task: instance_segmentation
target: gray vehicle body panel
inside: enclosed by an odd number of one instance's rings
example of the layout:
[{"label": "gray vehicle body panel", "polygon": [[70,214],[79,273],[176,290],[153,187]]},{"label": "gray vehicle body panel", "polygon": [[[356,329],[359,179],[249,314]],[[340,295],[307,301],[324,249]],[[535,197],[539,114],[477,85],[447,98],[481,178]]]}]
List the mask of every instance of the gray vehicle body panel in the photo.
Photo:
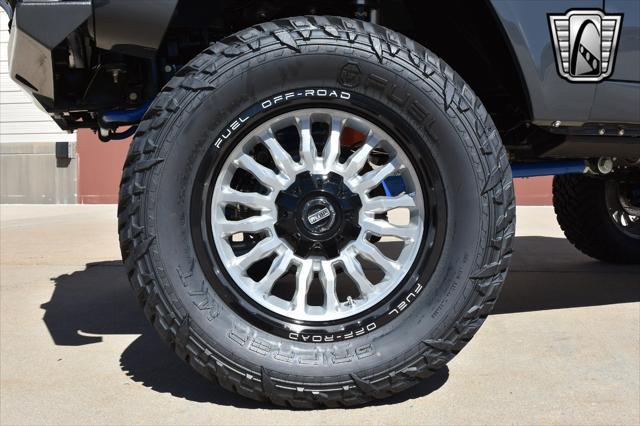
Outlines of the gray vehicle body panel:
[{"label": "gray vehicle body panel", "polygon": [[640,1],[632,0],[604,0],[605,8],[604,9],[606,13],[620,13],[625,14],[621,31],[620,41],[617,54],[616,67],[610,81],[640,81]]},{"label": "gray vehicle body panel", "polygon": [[[508,38],[522,74],[528,92],[532,119],[535,124],[546,126],[558,120],[566,125],[588,123],[640,123],[640,2],[623,0],[581,0],[575,1],[559,0],[491,0],[492,5]],[[599,9],[609,13],[624,13],[618,50],[612,76],[607,80],[595,83],[576,83],[565,80],[558,75],[547,14],[562,14],[571,9]]]}]

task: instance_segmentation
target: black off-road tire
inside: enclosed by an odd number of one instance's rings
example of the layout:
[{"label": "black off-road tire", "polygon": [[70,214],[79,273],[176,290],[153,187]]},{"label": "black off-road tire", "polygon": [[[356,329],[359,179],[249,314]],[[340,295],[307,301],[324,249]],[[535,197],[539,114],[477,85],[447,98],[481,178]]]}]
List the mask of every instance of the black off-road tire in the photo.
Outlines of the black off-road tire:
[{"label": "black off-road tire", "polygon": [[[515,222],[514,194],[507,155],[491,119],[478,97],[447,64],[418,43],[383,27],[340,17],[297,17],[254,26],[212,45],[179,71],[158,96],[141,122],[125,163],[118,214],[121,249],[128,276],[148,319],[179,356],[204,376],[225,388],[251,398],[292,407],[350,406],[393,395],[417,383],[445,365],[472,338],[494,306],[509,266]],[[420,136],[412,142],[420,152],[430,150],[441,172],[447,200],[446,232],[440,257],[431,276],[422,277],[423,291],[398,308],[402,312],[388,323],[368,333],[344,341],[315,343],[294,341],[255,326],[213,288],[225,279],[220,269],[209,280],[193,246],[191,205],[196,169],[216,139],[245,109],[295,87],[332,87],[369,101],[379,110],[392,111],[399,127],[408,126]]]},{"label": "black off-road tire", "polygon": [[571,175],[556,176],[553,181],[553,203],[558,222],[568,240],[581,252],[591,257],[605,262],[627,264],[640,264],[640,237],[635,238],[622,232],[615,224],[608,209],[606,201],[606,179],[575,174]]}]

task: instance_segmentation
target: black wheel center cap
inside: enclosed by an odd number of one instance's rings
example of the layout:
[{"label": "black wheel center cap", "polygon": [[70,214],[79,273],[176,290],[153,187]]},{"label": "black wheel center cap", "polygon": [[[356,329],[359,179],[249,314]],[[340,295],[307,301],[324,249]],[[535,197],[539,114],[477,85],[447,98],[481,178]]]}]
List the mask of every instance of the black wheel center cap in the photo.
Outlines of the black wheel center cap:
[{"label": "black wheel center cap", "polygon": [[359,211],[361,206],[360,197],[352,192],[343,182],[342,177],[334,173],[327,175],[313,175],[306,172],[298,175],[294,183],[286,191],[281,191],[275,201],[278,208],[278,219],[275,228],[279,236],[289,242],[297,255],[302,257],[319,256],[330,258],[337,257],[340,250],[349,242],[356,238],[361,230],[358,224]]}]

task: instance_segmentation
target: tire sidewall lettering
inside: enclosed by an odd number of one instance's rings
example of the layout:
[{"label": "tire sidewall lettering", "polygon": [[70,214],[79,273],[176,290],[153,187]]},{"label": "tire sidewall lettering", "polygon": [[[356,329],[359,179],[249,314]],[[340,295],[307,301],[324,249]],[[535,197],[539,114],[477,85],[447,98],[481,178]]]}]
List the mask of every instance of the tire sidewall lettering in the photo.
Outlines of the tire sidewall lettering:
[{"label": "tire sidewall lettering", "polygon": [[294,91],[285,92],[263,100],[259,102],[259,109],[254,105],[242,113],[227,126],[215,139],[214,147],[220,149],[225,142],[232,139],[235,135],[249,119],[262,112],[266,112],[272,108],[280,105],[289,101],[303,98],[328,99],[339,99],[345,101],[351,100],[352,93],[342,90],[330,88],[311,89],[302,89]]}]

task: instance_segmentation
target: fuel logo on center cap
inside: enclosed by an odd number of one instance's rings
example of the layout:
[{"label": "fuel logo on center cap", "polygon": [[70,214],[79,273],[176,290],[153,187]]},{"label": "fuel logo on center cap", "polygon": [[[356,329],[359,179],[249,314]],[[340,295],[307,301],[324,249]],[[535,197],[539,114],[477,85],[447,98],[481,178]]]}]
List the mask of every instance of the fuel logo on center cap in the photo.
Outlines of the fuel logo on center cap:
[{"label": "fuel logo on center cap", "polygon": [[550,28],[554,45],[557,66],[560,76],[572,82],[598,82],[610,76],[613,70],[618,39],[623,15],[607,15],[599,10],[571,10],[563,15],[548,15]]},{"label": "fuel logo on center cap", "polygon": [[330,210],[326,207],[325,207],[320,210],[312,214],[307,217],[309,224],[313,225],[331,216],[331,214]]}]

